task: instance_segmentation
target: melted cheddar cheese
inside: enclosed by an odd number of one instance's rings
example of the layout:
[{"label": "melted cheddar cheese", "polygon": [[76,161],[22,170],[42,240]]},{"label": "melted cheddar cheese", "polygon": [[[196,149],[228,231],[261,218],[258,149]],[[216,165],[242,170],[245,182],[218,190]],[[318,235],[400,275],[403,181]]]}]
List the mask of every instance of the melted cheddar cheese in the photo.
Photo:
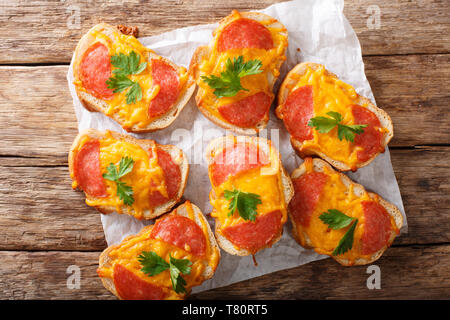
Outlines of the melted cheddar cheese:
[{"label": "melted cheddar cheese", "polygon": [[[228,25],[241,17],[239,12],[233,11],[232,15],[227,18],[228,22],[218,27],[215,31],[212,45],[212,49],[207,59],[202,60],[199,66],[199,72],[200,76],[197,83],[200,89],[201,96],[197,97],[203,102],[206,109],[217,118],[227,122],[218,111],[218,107],[238,101],[262,91],[273,98],[272,88],[267,79],[280,76],[278,66],[280,62],[286,60],[285,52],[288,42],[287,36],[283,35],[282,32],[286,32],[286,28],[281,28],[267,27],[275,22],[275,18],[264,21],[257,21],[269,29],[274,45],[272,49],[269,50],[254,48],[233,49],[222,52],[217,51],[218,41],[222,30]],[[214,94],[214,90],[205,83],[200,77],[213,75],[220,76],[221,72],[226,71],[226,60],[236,58],[242,55],[244,62],[257,59],[262,62],[262,68],[263,72],[255,75],[251,75],[241,78],[241,86],[249,91],[240,90],[235,96],[218,98]]]},{"label": "melted cheddar cheese", "polygon": [[[123,128],[129,129],[135,126],[139,128],[143,128],[147,126],[153,121],[160,116],[154,118],[149,116],[148,111],[150,102],[156,97],[160,89],[159,85],[154,85],[151,74],[150,61],[148,61],[146,69],[137,75],[129,75],[128,78],[138,83],[142,90],[142,100],[129,104],[126,103],[126,94],[129,89],[116,93],[109,99],[103,101],[109,106],[105,113],[108,117],[117,114],[123,121]],[[145,47],[132,35],[125,35],[118,31],[112,33],[112,39],[110,34],[107,35],[101,31],[92,29],[88,34],[96,39],[93,43],[100,42],[108,48],[110,56],[121,54],[129,55],[132,51],[136,52],[140,59],[139,63],[147,62],[150,53],[155,54],[152,50]],[[184,88],[188,78],[188,74],[186,68],[180,67],[179,72],[179,76],[180,88]],[[80,91],[87,92],[80,79],[76,79],[74,83]],[[111,66],[114,71],[115,67]]]},{"label": "melted cheddar cheese", "polygon": [[[189,252],[189,248],[180,248],[157,238],[151,238],[150,235],[154,225],[145,227],[138,235],[127,239],[110,251],[108,255],[111,260],[111,265],[107,267],[98,268],[98,276],[113,279],[113,272],[115,264],[120,264],[143,280],[152,284],[162,287],[167,295],[166,299],[171,300],[183,299],[185,295],[176,293],[172,288],[172,284],[169,270],[166,270],[154,276],[149,276],[141,271],[142,266],[138,260],[138,256],[144,251],[152,251],[168,262],[171,256],[177,259],[187,259],[192,262],[190,275],[181,275],[187,283],[185,287],[188,294],[192,287],[200,285],[204,280],[203,273],[208,266],[215,270],[219,262],[220,254],[218,250],[211,245],[208,233],[208,227],[202,219],[201,227],[206,240],[206,252],[204,258],[197,257]],[[195,214],[190,202],[186,201],[185,205],[190,219],[196,221]],[[173,212],[169,215],[177,214]]]},{"label": "melted cheddar cheese", "polygon": [[261,197],[261,204],[258,204],[256,209],[257,213],[257,217],[279,210],[282,215],[281,224],[285,223],[287,219],[287,212],[283,189],[281,174],[281,169],[278,164],[278,160],[272,153],[270,164],[259,168],[255,168],[233,175],[228,176],[227,180],[218,186],[213,186],[210,195],[210,202],[213,207],[211,216],[219,220],[221,229],[249,221],[242,219],[237,209],[232,216],[228,216],[230,200],[225,199],[224,194],[224,190],[232,190],[236,189],[245,192],[257,194]]},{"label": "melted cheddar cheese", "polygon": [[[297,74],[292,75],[296,83],[287,87],[290,93],[301,87],[308,85],[312,86],[313,90],[313,117],[322,116],[329,117],[326,113],[332,111],[340,113],[343,118],[342,123],[346,125],[361,124],[363,123],[355,123],[352,112],[351,105],[358,104],[358,95],[352,86],[335,77],[327,75],[325,68],[322,66],[314,70],[308,67],[307,71],[301,76]],[[313,139],[304,141],[300,150],[314,150],[323,153],[333,159],[346,164],[351,168],[356,168],[357,160],[357,152],[363,149],[350,142],[345,139],[339,140],[336,127],[327,133],[320,133],[313,128]],[[379,128],[380,131],[387,132],[387,128]],[[362,107],[367,107],[367,105],[362,105]]]},{"label": "melted cheddar cheese", "polygon": [[[304,235],[306,234],[315,250],[320,254],[332,255],[333,250],[338,246],[339,242],[348,230],[349,227],[336,230],[331,229],[323,221],[319,219],[319,216],[330,209],[336,209],[348,216],[358,219],[354,234],[354,240],[352,249],[343,254],[339,255],[339,258],[347,259],[352,263],[359,258],[364,258],[368,259],[371,255],[363,255],[360,251],[360,245],[365,227],[365,218],[363,208],[360,202],[367,201],[374,201],[379,202],[378,197],[372,198],[366,191],[361,195],[354,194],[354,184],[350,185],[349,188],[342,182],[340,174],[324,166],[324,173],[328,176],[327,181],[320,195],[310,219],[309,225],[306,227],[296,222],[297,233],[301,246],[308,246]],[[305,161],[306,171],[308,173],[313,172],[312,161]],[[392,216],[390,216],[392,230],[398,233],[398,229]]]},{"label": "melted cheddar cheese", "polygon": [[[119,179],[126,184],[132,187],[134,202],[131,206],[133,216],[139,219],[143,217],[144,210],[152,210],[149,201],[149,193],[153,191],[159,191],[163,196],[167,197],[167,192],[163,170],[158,163],[158,159],[156,149],[156,144],[153,144],[152,151],[152,158],[149,157],[149,153],[140,146],[123,140],[117,140],[112,136],[109,130],[104,138],[99,139],[100,145],[100,168],[102,173],[106,172],[108,167],[112,162],[117,168],[122,157],[130,157],[135,161],[131,172]],[[123,202],[117,194],[117,189],[116,182],[104,179],[108,196],[103,198],[97,198],[87,197],[86,202],[89,206],[110,206],[115,207],[118,213],[122,213]],[[86,135],[79,144],[78,151],[91,138]],[[76,189],[77,183],[75,179],[73,183],[72,187]]]}]

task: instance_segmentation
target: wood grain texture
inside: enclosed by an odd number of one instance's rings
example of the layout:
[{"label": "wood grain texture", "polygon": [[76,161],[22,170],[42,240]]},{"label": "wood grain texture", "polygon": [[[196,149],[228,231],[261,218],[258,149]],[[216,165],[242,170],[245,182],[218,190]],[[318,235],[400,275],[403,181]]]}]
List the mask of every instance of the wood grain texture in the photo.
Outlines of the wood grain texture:
[{"label": "wood grain texture", "polygon": [[[83,194],[72,190],[67,165],[67,153],[77,132],[77,124],[66,80],[67,67],[57,64],[68,64],[78,39],[91,27],[101,21],[139,26],[142,36],[154,35],[177,28],[216,21],[229,14],[232,9],[244,10],[263,9],[277,0],[259,0],[243,2],[238,0],[212,1],[188,0],[150,1],[102,1],[72,0],[32,1],[15,0],[0,2],[0,64],[13,65],[0,68],[0,170],[0,299],[115,299],[102,285],[96,273],[99,254],[106,246],[99,213],[85,204]],[[450,77],[450,2],[445,0],[406,0],[392,1],[354,0],[345,2],[344,13],[358,35],[363,52],[366,72],[378,105],[390,114],[394,123],[395,136],[390,145],[392,162],[399,184],[408,218],[409,233],[396,239],[393,246],[375,264],[381,268],[381,290],[367,290],[366,266],[345,268],[329,259],[274,273],[225,287],[193,295],[193,299],[450,299],[450,226],[448,219],[450,212],[450,124],[448,116]],[[67,289],[67,268],[72,264],[81,268],[81,289]],[[370,28],[372,19],[379,8],[381,25]],[[20,67],[21,64],[34,65],[47,64],[51,66]]]},{"label": "wood grain texture", "polygon": [[[0,198],[0,250],[102,250],[106,247],[99,213],[84,203],[84,193],[71,190],[71,182],[67,167],[63,166],[33,167],[27,166],[13,166],[9,163],[7,167],[0,167],[0,192],[4,196]],[[394,245],[438,243],[450,242],[450,225],[447,220],[450,213],[450,185],[448,181],[450,147],[428,147],[416,149],[391,149],[391,157],[404,202],[409,224],[409,234],[396,238]],[[25,159],[30,164],[32,159]]]},{"label": "wood grain texture", "polygon": [[0,193],[4,195],[0,200],[0,247],[4,250],[102,250],[106,245],[99,213],[84,203],[84,194],[71,190],[71,181],[67,167],[9,167],[0,174]]},{"label": "wood grain texture", "polygon": [[[229,14],[232,9],[244,10],[261,9],[279,1],[273,0],[259,0],[243,2],[238,0],[214,1],[189,0],[183,1],[151,1],[143,3],[139,1],[89,1],[85,0],[59,1],[28,1],[16,0],[2,2],[0,13],[0,25],[2,29],[12,31],[0,33],[0,63],[68,63],[78,40],[93,25],[102,21],[114,24],[136,25],[140,28],[141,36],[149,36],[182,27],[214,22]],[[344,13],[358,35],[364,55],[427,53],[445,53],[450,51],[450,2],[445,0],[389,1],[356,0],[345,2]],[[379,11],[380,17],[380,25],[373,25],[373,16]]]},{"label": "wood grain texture", "polygon": [[[352,298],[365,299],[450,299],[450,280],[447,276],[450,272],[450,244],[428,247],[420,246],[391,248],[375,263],[381,269],[381,290],[367,290],[366,281],[369,276],[366,272],[366,266],[354,267],[342,267],[331,259],[317,261],[291,269],[281,271],[227,286],[192,295],[189,299],[275,299],[346,299]],[[96,273],[99,252],[54,252],[0,251],[0,290],[2,298],[17,299],[116,299],[102,285]],[[72,265],[79,266],[81,273],[80,289],[67,289],[67,268]]]},{"label": "wood grain texture", "polygon": [[372,89],[377,105],[387,111],[391,117],[394,124],[394,138],[389,146],[427,145],[432,144],[450,144],[450,127],[449,114],[450,92],[444,88],[450,88],[450,54],[444,55],[385,56],[371,57],[364,57],[365,72]]},{"label": "wood grain texture", "polygon": [[70,94],[68,88],[66,77],[68,68],[64,66],[53,66],[49,67],[0,67],[0,119],[4,125],[0,132],[0,138],[3,142],[0,148],[0,155],[46,158],[51,162],[57,159],[61,162],[67,162],[67,157],[70,146],[77,133],[77,123]]},{"label": "wood grain texture", "polygon": [[[0,67],[0,123],[8,124],[0,130],[0,155],[23,157],[34,157],[42,159],[49,164],[65,164],[69,148],[77,132],[77,125],[71,97],[67,87],[66,75],[68,68],[64,66],[45,66],[43,67]],[[408,146],[434,144],[450,144],[450,121],[441,115],[447,113],[450,100],[448,90],[443,89],[450,87],[450,54],[444,55],[428,55],[365,57],[366,73],[372,87],[378,105],[386,110],[392,117],[394,124],[394,138],[389,146]]]}]

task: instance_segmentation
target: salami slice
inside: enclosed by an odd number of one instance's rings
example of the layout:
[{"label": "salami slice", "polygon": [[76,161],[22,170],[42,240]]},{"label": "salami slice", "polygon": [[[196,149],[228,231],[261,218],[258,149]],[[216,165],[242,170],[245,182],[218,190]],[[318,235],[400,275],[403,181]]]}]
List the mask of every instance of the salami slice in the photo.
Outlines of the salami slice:
[{"label": "salami slice", "polygon": [[100,144],[98,140],[93,139],[86,142],[76,154],[74,160],[74,175],[77,182],[81,189],[86,192],[89,196],[96,197],[103,197],[107,196],[106,187],[102,175],[100,165]]},{"label": "salami slice", "polygon": [[390,217],[385,208],[375,201],[364,201],[360,204],[362,205],[365,219],[364,230],[362,237],[361,250],[361,254],[371,254],[383,248],[389,241],[392,231]]},{"label": "salami slice", "polygon": [[114,266],[113,277],[114,284],[118,294],[122,299],[127,300],[161,300],[165,298],[166,294],[162,288],[151,283],[145,281],[130,271],[120,264],[117,264]]},{"label": "salami slice", "polygon": [[367,108],[357,105],[352,105],[352,112],[354,119],[355,124],[367,124],[368,126],[364,128],[364,132],[361,134],[357,134],[354,141],[355,145],[363,148],[364,149],[357,152],[357,157],[358,161],[363,162],[367,161],[377,153],[385,151],[382,143],[383,133],[378,130],[381,126],[380,122],[377,116]]},{"label": "salami slice", "polygon": [[[152,207],[155,207],[163,204],[174,198],[177,194],[180,186],[181,180],[181,171],[179,166],[175,163],[170,154],[163,150],[157,147],[158,164],[162,169],[164,173],[164,178],[167,190],[168,198],[164,196],[158,191],[151,191],[149,194],[149,201]],[[151,148],[148,152],[151,153]]]},{"label": "salami slice", "polygon": [[313,133],[312,128],[308,126],[308,121],[312,118],[314,113],[313,106],[313,87],[308,85],[299,88],[290,93],[286,100],[282,110],[284,123],[290,135],[301,142],[308,140],[313,139]]},{"label": "salami slice", "polygon": [[240,18],[232,22],[224,28],[219,37],[217,47],[218,51],[222,52],[233,49],[252,48],[256,48],[268,50],[274,47],[273,40],[270,31],[262,24],[254,20],[244,18]]},{"label": "salami slice", "polygon": [[240,248],[245,249],[251,252],[255,252],[267,245],[281,232],[281,220],[282,216],[280,211],[273,211],[273,212],[257,217],[255,222],[245,222],[222,229],[221,232],[227,239]]},{"label": "salami slice", "polygon": [[248,143],[240,143],[233,146],[224,148],[220,153],[216,155],[211,166],[212,182],[216,187],[226,181],[229,175],[235,175],[241,172],[260,167],[269,164],[269,159],[267,155],[255,145]]},{"label": "salami slice", "polygon": [[85,51],[80,64],[80,77],[84,88],[92,95],[100,99],[109,99],[113,94],[113,90],[108,89],[106,82],[111,76],[111,68],[109,52],[108,48],[100,42],[97,42]]},{"label": "salami slice", "polygon": [[293,180],[294,190],[294,195],[289,205],[289,209],[293,216],[295,221],[306,227],[309,226],[311,216],[327,181],[328,177],[326,174],[319,172],[310,172],[312,173],[307,173]]},{"label": "salami slice", "polygon": [[179,86],[179,78],[177,70],[167,63],[161,60],[155,59],[151,59],[151,73],[154,85],[159,85],[160,87],[159,91],[155,98],[151,100],[148,112],[150,117],[157,117],[167,112],[174,104],[178,98],[180,89]]},{"label": "salami slice", "polygon": [[222,117],[232,124],[240,127],[249,128],[254,127],[265,117],[269,110],[272,102],[272,100],[270,96],[263,92],[259,92],[242,99],[227,105],[220,106],[218,110]]},{"label": "salami slice", "polygon": [[174,245],[189,252],[199,257],[204,256],[206,251],[206,241],[205,236],[201,228],[192,220],[186,217],[173,215],[174,216],[168,216],[156,222],[153,228],[150,236],[153,238],[157,238]]}]

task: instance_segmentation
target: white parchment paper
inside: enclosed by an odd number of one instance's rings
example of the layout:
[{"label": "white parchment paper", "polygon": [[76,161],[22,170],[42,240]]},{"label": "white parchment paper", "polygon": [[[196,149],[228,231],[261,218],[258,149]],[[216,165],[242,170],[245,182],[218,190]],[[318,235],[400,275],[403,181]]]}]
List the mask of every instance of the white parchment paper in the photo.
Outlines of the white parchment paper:
[{"label": "white parchment paper", "polygon": [[[289,43],[286,61],[283,65],[280,76],[281,80],[290,69],[300,62],[309,61],[323,64],[344,81],[354,86],[357,92],[375,102],[370,86],[365,76],[360,45],[356,35],[343,13],[343,0],[304,0],[287,2],[273,5],[261,11],[279,20],[288,29]],[[197,205],[204,213],[209,214],[212,208],[207,198],[211,187],[208,177],[204,154],[206,146],[211,139],[230,133],[213,124],[199,112],[192,98],[174,123],[169,127],[154,133],[134,135],[139,138],[153,139],[162,144],[173,144],[184,150],[189,158],[190,166],[190,173],[184,197]],[[232,256],[222,251],[222,258],[214,277],[192,291],[197,292],[226,285],[268,273],[297,266],[326,257],[302,248],[293,240],[289,226],[285,226],[284,233],[280,241],[270,248],[257,253],[255,257],[259,265],[255,266],[251,257]],[[212,33],[218,24],[208,24],[179,29],[152,37],[139,38],[143,44],[180,65],[188,67],[192,54],[198,46],[208,44],[212,38]],[[405,217],[401,233],[407,232],[407,223],[401,196],[391,163],[388,147],[386,153],[380,155],[368,166],[348,174],[352,179],[396,205]],[[102,216],[102,223],[108,245],[119,243],[125,236],[138,233],[142,227],[153,221],[141,222],[130,216],[115,213]],[[281,153],[283,165],[290,173],[303,162],[296,156],[289,142],[289,136],[281,121],[275,118],[272,107],[268,129],[260,134],[272,140]],[[100,113],[92,113],[83,108],[75,92],[71,63],[67,77],[80,130],[91,128],[102,130],[108,129],[125,133],[121,127],[111,119]],[[212,229],[214,224],[210,218]]]}]

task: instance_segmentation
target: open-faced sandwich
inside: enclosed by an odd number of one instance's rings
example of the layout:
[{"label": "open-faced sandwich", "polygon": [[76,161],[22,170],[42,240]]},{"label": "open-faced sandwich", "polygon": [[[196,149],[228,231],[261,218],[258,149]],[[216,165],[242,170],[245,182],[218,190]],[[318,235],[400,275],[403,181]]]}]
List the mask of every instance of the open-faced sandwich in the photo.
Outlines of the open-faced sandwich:
[{"label": "open-faced sandwich", "polygon": [[212,40],[208,46],[199,47],[194,54],[191,63],[190,69],[198,85],[196,100],[199,110],[211,121],[220,126],[240,134],[254,134],[266,126],[269,118],[269,110],[274,98],[272,90],[279,73],[279,69],[286,58],[285,53],[288,43],[287,31],[283,25],[275,19],[262,13],[233,11],[232,14],[221,20],[218,28],[214,31]]},{"label": "open-faced sandwich", "polygon": [[377,107],[368,99],[357,94],[354,88],[340,80],[333,74],[326,70],[323,65],[306,62],[298,65],[291,70],[283,81],[278,94],[278,106],[276,110],[277,116],[282,119],[291,137],[292,145],[302,158],[309,155],[317,155],[329,162],[336,168],[342,171],[355,170],[368,164],[380,153],[384,151],[386,146],[393,136],[393,126],[390,117],[381,109]]},{"label": "open-faced sandwich", "polygon": [[164,128],[170,125],[176,118],[190,98],[195,88],[195,82],[189,75],[186,69],[175,64],[142,45],[133,35],[123,34],[128,28],[117,28],[105,23],[100,23],[88,31],[81,39],[76,47],[73,65],[74,83],[78,97],[87,110],[101,112],[118,122],[125,130],[133,132],[148,132]]},{"label": "open-faced sandwich", "polygon": [[74,141],[69,154],[69,168],[73,189],[79,188],[85,192],[87,204],[106,214],[115,211],[129,214],[138,219],[152,219],[168,211],[179,201],[183,194],[187,180],[189,167],[187,157],[181,149],[171,145],[161,145],[152,140],[138,139],[111,131],[101,132],[93,129],[89,129],[80,133]]},{"label": "open-faced sandwich", "polygon": [[138,234],[127,237],[120,244],[111,246],[104,250],[99,259],[99,267],[97,271],[105,287],[120,299],[129,300],[142,300],[183,299],[190,293],[192,286],[197,286],[213,276],[220,259],[220,252],[209,225],[199,208],[187,201],[171,212],[156,220],[155,224],[144,227]]},{"label": "open-faced sandwich", "polygon": [[312,248],[318,253],[332,256],[336,261],[345,266],[369,264],[377,260],[392,243],[398,234],[403,222],[402,214],[397,207],[383,199],[379,195],[366,191],[362,185],[357,184],[342,173],[336,171],[326,162],[320,159],[306,158],[303,164],[293,172],[291,176],[295,191],[294,196],[289,205],[289,215],[293,225],[293,233],[296,240],[305,248]]},{"label": "open-faced sandwich", "polygon": [[237,136],[226,136],[211,141],[207,147],[206,156],[208,167],[208,172],[212,187],[210,194],[210,201],[213,208],[211,216],[215,218],[215,235],[220,247],[231,254],[243,256],[253,254],[262,249],[271,246],[281,238],[283,226],[287,220],[287,206],[293,194],[292,184],[282,165],[279,153],[271,144],[269,140],[255,137]]}]

